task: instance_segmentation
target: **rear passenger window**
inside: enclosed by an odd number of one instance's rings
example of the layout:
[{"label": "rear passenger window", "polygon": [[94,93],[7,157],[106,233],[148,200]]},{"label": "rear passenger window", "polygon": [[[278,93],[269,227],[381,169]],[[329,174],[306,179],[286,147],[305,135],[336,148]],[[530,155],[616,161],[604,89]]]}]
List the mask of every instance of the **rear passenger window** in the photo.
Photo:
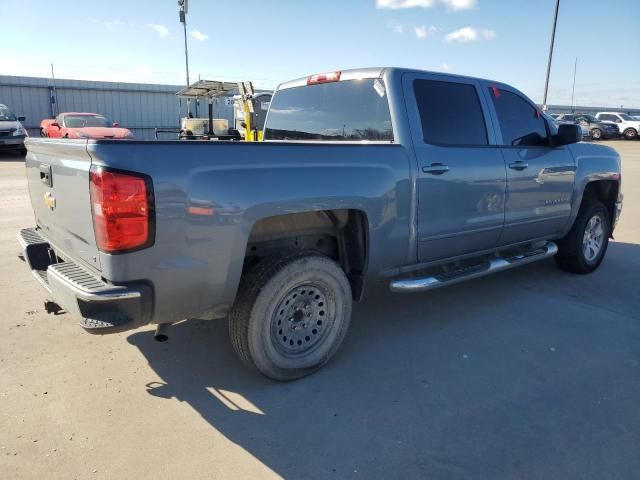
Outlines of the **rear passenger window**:
[{"label": "rear passenger window", "polygon": [[549,146],[549,141],[545,122],[539,111],[521,97],[513,93],[490,86],[489,91],[497,113],[503,140],[503,145],[512,146]]},{"label": "rear passenger window", "polygon": [[418,79],[413,82],[414,90],[421,120],[424,141],[429,144],[450,145],[488,145],[486,126],[476,89],[473,85],[449,82]]}]

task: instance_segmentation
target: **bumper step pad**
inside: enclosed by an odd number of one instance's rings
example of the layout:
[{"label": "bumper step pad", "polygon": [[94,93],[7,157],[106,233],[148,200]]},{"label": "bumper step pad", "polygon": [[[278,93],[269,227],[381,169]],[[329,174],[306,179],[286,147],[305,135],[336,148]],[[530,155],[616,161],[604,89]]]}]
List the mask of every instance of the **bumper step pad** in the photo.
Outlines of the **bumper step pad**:
[{"label": "bumper step pad", "polygon": [[22,229],[18,234],[18,240],[23,248],[25,258],[33,274],[59,306],[74,317],[80,319],[79,323],[88,333],[100,334],[115,333],[131,329],[148,322],[149,305],[143,305],[143,291],[149,297],[149,289],[142,286],[133,287],[109,284],[96,274],[71,261],[59,261],[51,246],[39,233],[35,228]]}]

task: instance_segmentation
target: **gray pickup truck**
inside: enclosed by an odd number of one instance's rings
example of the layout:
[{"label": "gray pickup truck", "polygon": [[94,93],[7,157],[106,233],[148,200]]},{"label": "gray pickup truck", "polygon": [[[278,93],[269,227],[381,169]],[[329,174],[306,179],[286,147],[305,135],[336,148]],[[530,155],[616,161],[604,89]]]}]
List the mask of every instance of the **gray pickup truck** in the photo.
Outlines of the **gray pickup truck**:
[{"label": "gray pickup truck", "polygon": [[556,125],[520,92],[506,84],[461,76],[395,68],[375,68],[318,74],[285,83],[276,90],[266,120],[263,143],[102,140],[29,139],[26,171],[37,226],[18,232],[27,264],[48,293],[47,310],[65,309],[87,332],[102,334],[158,324],[157,339],[167,339],[167,325],[180,320],[227,318],[233,347],[244,362],[270,378],[289,381],[316,371],[337,351],[349,326],[352,302],[362,299],[365,276],[385,277],[393,292],[422,292],[554,256],[560,268],[577,273],[591,273],[602,261],[622,206],[620,156],[607,146],[577,142],[581,135],[576,125]]}]

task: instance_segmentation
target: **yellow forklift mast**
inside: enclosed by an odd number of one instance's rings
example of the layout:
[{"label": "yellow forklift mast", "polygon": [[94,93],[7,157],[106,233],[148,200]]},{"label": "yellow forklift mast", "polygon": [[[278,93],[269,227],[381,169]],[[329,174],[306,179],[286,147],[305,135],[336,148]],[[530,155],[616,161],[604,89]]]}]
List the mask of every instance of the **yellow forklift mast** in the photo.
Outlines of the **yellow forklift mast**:
[{"label": "yellow forklift mast", "polygon": [[255,91],[253,87],[252,82],[248,81],[249,82],[238,82],[239,97],[237,101],[241,106],[244,113],[244,122],[245,130],[244,141],[249,142],[259,142],[263,140],[263,134],[262,130],[259,130],[254,126],[252,121],[254,112],[253,98],[255,95]]}]

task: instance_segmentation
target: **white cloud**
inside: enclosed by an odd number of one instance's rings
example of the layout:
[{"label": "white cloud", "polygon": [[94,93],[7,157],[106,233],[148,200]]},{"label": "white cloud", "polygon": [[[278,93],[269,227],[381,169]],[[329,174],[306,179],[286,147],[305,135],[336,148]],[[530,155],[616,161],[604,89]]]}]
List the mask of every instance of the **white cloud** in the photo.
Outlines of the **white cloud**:
[{"label": "white cloud", "polygon": [[405,29],[404,25],[395,20],[390,20],[387,25],[393,32],[399,34],[403,34],[405,30]]},{"label": "white cloud", "polygon": [[387,8],[396,10],[397,9],[403,9],[419,7],[422,8],[430,8],[435,6],[436,4],[441,3],[445,5],[447,9],[453,11],[471,9],[475,7],[477,3],[477,0],[376,0],[376,8],[382,9]]},{"label": "white cloud", "polygon": [[383,9],[383,8],[396,9],[414,8],[415,7],[429,8],[434,6],[437,0],[376,0],[376,8]]},{"label": "white cloud", "polygon": [[427,26],[423,25],[421,26],[415,26],[414,28],[414,32],[417,38],[420,39],[424,39],[431,35],[432,34],[438,31],[438,28],[434,26]]},{"label": "white cloud", "polygon": [[460,10],[466,10],[474,8],[478,2],[475,0],[442,0],[449,10],[455,11]]},{"label": "white cloud", "polygon": [[161,38],[165,38],[168,36],[169,32],[168,28],[165,26],[161,24],[147,24],[147,26],[158,33]]},{"label": "white cloud", "polygon": [[444,40],[449,43],[454,42],[464,43],[476,41],[482,39],[493,39],[496,35],[493,30],[485,29],[479,29],[472,27],[464,27],[460,29],[450,33],[445,36]]},{"label": "white cloud", "polygon": [[201,32],[197,30],[190,30],[189,35],[194,39],[201,42],[205,41],[208,39],[208,35]]}]

